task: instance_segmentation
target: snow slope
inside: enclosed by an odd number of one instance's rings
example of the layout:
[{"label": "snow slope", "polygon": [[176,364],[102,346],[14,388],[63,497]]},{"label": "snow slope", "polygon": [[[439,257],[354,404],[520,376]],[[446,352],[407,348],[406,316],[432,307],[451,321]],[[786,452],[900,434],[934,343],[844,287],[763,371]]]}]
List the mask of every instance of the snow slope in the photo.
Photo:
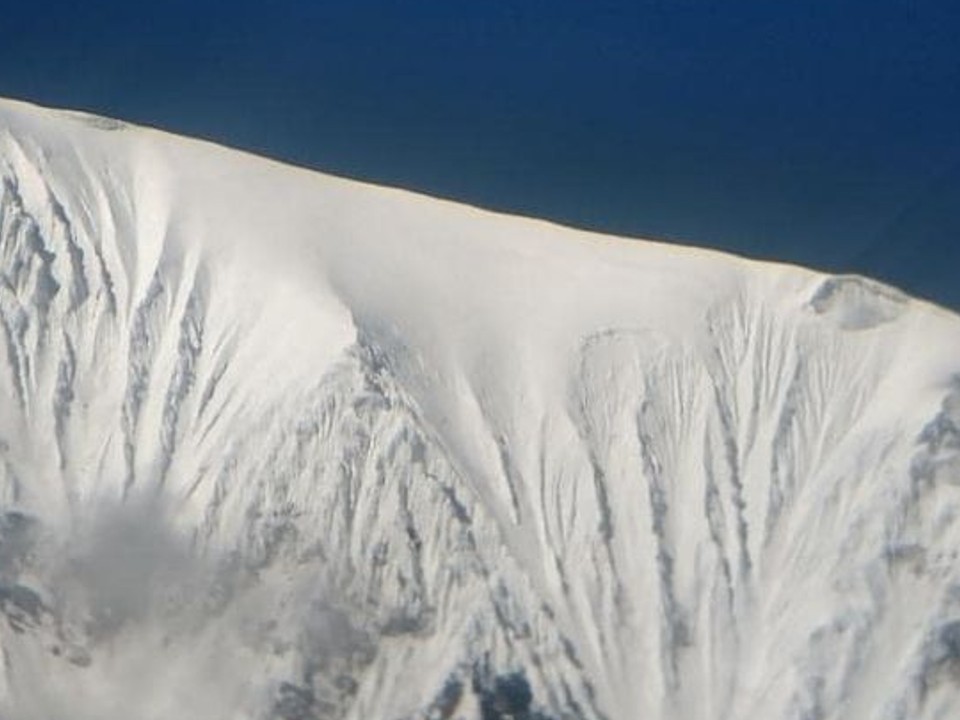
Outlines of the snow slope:
[{"label": "snow slope", "polygon": [[879,284],[679,247],[600,236],[299,170],[225,149],[95,117],[2,101],[0,105],[0,606],[0,717],[16,720],[410,718],[928,719],[960,717],[960,318]]}]

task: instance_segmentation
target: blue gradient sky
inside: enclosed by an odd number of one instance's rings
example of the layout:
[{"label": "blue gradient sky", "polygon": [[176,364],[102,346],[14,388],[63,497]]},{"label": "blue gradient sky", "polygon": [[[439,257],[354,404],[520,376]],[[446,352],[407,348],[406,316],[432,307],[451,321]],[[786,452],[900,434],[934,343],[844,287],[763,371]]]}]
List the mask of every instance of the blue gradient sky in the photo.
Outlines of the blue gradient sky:
[{"label": "blue gradient sky", "polygon": [[56,105],[77,107],[215,140],[320,169],[607,231],[680,239],[763,257],[883,275],[911,290],[960,306],[960,121],[960,4],[954,0],[751,0],[724,2],[705,0],[421,0],[169,2],[40,2],[4,6],[0,47],[0,94]]}]

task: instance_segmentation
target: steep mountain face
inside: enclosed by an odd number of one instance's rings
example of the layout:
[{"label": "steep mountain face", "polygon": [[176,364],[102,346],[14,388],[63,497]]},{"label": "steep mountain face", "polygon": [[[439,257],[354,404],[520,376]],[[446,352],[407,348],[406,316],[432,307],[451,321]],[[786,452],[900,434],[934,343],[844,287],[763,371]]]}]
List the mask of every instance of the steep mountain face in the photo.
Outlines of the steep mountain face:
[{"label": "steep mountain face", "polygon": [[228,718],[437,720],[442,718],[905,719],[958,717],[960,701],[960,319],[861,277],[833,277],[696,250],[603,237],[328,177],[104,119],[4,102],[0,104],[0,619],[0,716],[14,720]]}]

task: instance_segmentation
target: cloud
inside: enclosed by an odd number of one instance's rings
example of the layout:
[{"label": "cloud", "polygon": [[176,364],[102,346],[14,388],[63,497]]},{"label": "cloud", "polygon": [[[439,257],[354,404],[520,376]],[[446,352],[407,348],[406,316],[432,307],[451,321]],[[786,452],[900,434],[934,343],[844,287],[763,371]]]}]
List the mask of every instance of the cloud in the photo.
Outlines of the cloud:
[{"label": "cloud", "polygon": [[174,717],[202,717],[211,720],[240,720],[271,716],[289,697],[291,688],[311,699],[310,711],[325,705],[347,703],[357,687],[353,676],[376,655],[376,638],[326,575],[324,561],[316,558],[305,564],[295,554],[279,554],[270,565],[247,566],[242,557],[199,552],[169,503],[155,497],[92,503],[66,536],[45,538],[36,548],[31,580],[49,606],[54,621],[17,639],[7,670],[8,704],[0,697],[0,717],[11,720],[164,720]]}]

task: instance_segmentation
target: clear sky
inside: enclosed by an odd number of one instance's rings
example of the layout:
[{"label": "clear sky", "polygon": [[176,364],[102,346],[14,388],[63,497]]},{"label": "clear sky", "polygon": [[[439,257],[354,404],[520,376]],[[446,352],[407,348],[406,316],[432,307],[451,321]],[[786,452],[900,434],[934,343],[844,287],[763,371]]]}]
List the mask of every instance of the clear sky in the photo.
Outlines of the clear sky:
[{"label": "clear sky", "polygon": [[91,0],[83,2],[6,3],[0,16],[0,94],[53,105],[76,107],[202,137],[339,174],[416,189],[493,208],[551,218],[570,224],[634,235],[664,237],[828,268],[882,274],[909,289],[960,306],[960,48],[960,2],[949,0],[370,0],[185,1]]}]

